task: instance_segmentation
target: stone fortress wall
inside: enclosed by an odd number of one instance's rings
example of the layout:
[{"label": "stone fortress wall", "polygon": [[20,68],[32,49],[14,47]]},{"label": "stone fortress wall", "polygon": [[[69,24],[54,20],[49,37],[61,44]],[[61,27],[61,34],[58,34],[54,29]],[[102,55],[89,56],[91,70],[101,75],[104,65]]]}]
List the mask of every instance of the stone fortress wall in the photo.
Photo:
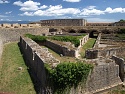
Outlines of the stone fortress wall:
[{"label": "stone fortress wall", "polygon": [[22,24],[14,23],[16,24],[2,23],[4,24],[0,24],[0,28],[36,28],[34,27],[38,28],[36,27],[41,27],[41,24]]},{"label": "stone fortress wall", "polygon": [[14,28],[7,28],[9,29],[5,28],[0,29],[0,32],[1,38],[4,44],[5,43],[15,41],[19,41],[20,36],[28,33],[37,35],[41,35],[49,32],[49,29],[48,28],[44,28],[40,27],[41,28],[19,28],[21,29],[17,28],[12,29]]},{"label": "stone fortress wall", "polygon": [[46,92],[47,90],[45,89],[47,89],[46,85],[47,87],[47,82],[48,82],[46,78],[45,67],[44,69],[44,64],[47,63],[53,66],[54,68],[59,62],[60,64],[60,61],[53,57],[51,53],[49,52],[47,48],[43,48],[38,45],[37,43],[32,40],[28,38],[20,37],[20,44],[19,42],[21,49],[21,50],[23,53],[25,60],[26,63],[29,68],[30,69],[34,72],[38,82],[39,82],[39,83],[41,87],[41,91],[39,92],[43,92],[39,94],[47,94]]},{"label": "stone fortress wall", "polygon": [[[107,63],[104,61],[105,64],[103,65],[99,65],[94,67],[93,71],[91,72],[89,78],[88,76],[88,81],[87,86],[88,84],[87,90],[93,92],[100,91],[104,89],[110,88],[114,86],[114,84],[119,85],[117,84],[121,84],[122,81],[119,79],[120,73],[117,75],[119,71],[119,64],[117,65],[116,61],[119,59],[115,59],[115,65],[113,62],[109,63]],[[42,91],[44,92],[45,90],[43,88],[44,87],[46,83],[42,81],[45,80],[46,82],[46,76],[44,76],[45,74],[44,67],[44,63],[48,62],[49,58],[47,58],[51,56],[50,52],[49,54],[48,54],[44,54],[49,50],[45,49],[44,50],[41,48],[35,43],[31,40],[26,39],[26,41],[23,37],[20,41],[21,45],[22,52],[24,53],[25,58],[29,58],[26,62],[28,63],[29,67],[31,67],[36,74],[37,78],[40,79],[44,79],[41,81],[40,82],[42,86]],[[0,28],[0,33],[2,40],[0,40],[0,42],[1,44],[14,41],[19,41],[20,34],[21,35],[28,33],[41,35],[42,34],[49,31],[47,28],[24,28],[20,29],[16,28],[14,29],[6,28],[8,29],[3,28],[1,30]],[[113,52],[113,54],[115,53],[112,49],[109,53],[109,51],[102,51],[105,52],[101,55],[105,56],[103,57],[108,56],[107,54],[111,55]],[[94,56],[98,57],[98,51],[95,51],[93,54],[93,51],[92,51],[90,56],[88,57],[92,57]],[[57,63],[53,63],[53,66],[57,66],[56,65],[59,61],[55,59],[51,61],[51,58],[50,60],[51,62],[55,60],[57,61]],[[41,57],[43,54],[48,57],[44,57],[48,59],[41,58]],[[108,74],[112,76],[110,80],[109,76],[105,76]],[[100,77],[102,75],[100,74],[105,75],[103,79]],[[116,81],[117,79],[118,83],[113,83],[113,81]],[[78,94],[82,94],[80,92],[79,90]],[[98,61],[101,63],[102,63],[102,61]],[[45,53],[44,53],[43,52],[45,51]],[[103,84],[106,83],[108,84]],[[102,87],[104,86],[105,88]],[[30,52],[30,56],[29,54]],[[112,69],[111,67],[112,65]],[[109,81],[109,85],[108,83]],[[122,53],[122,50],[121,51]],[[39,54],[40,53],[42,54]],[[37,63],[34,63],[35,62]],[[38,63],[39,62],[41,63]],[[103,83],[102,81],[103,80]],[[94,84],[95,83],[97,84]]]},{"label": "stone fortress wall", "polygon": [[[105,91],[104,90],[112,88],[119,85],[122,85],[121,78],[120,80],[119,73],[119,66],[113,62],[105,63],[105,60],[104,62],[100,61],[98,62],[102,63],[103,63],[103,64],[95,66],[94,68],[88,77],[87,82],[87,91],[91,94],[95,94],[101,91]],[[100,93],[98,94],[102,94],[104,93]]]},{"label": "stone fortress wall", "polygon": [[[103,61],[99,60],[98,59],[98,63],[102,63],[94,67],[95,68],[91,71],[89,76],[87,80],[86,86],[86,90],[87,94],[91,94],[99,92],[104,90],[107,89],[117,86],[122,84],[122,82],[119,75],[119,65],[116,64],[115,61],[110,60],[107,64],[106,62],[106,58],[105,61],[103,58]],[[44,63],[50,63],[45,61],[47,60],[48,62],[48,58],[46,58],[51,56],[48,55],[52,55],[51,54],[47,55],[45,55],[46,54],[38,50],[43,49],[35,45],[39,45],[35,43],[30,39],[21,38],[20,40],[20,44],[22,51],[23,53],[24,51],[24,56],[27,60],[25,61],[28,62],[29,67],[31,67],[33,69],[37,75],[38,76],[42,78],[43,79],[37,78],[41,80],[41,86],[43,87],[41,87],[43,91],[44,92],[43,88],[45,84],[46,80],[46,78],[43,78],[43,76],[46,77],[46,74],[42,72],[46,72],[44,70]],[[84,89],[71,89],[72,94],[83,94],[83,91],[85,94],[85,87]],[[45,56],[43,55],[48,56],[46,57],[44,58],[36,58],[37,56],[37,54],[42,54],[39,56]],[[56,62],[58,63],[52,62],[53,67],[54,66],[59,63],[58,59]],[[51,60],[51,58],[49,58],[50,62],[54,60]],[[40,61],[41,63],[42,61],[42,65],[38,65],[41,64]],[[36,67],[41,66],[38,68]],[[31,55],[28,54],[31,53]],[[51,44],[50,42],[51,47],[53,44],[51,46]],[[36,73],[37,72],[38,70],[38,73]],[[47,49],[46,51],[48,51]],[[39,60],[41,59],[41,61]],[[80,88],[80,86],[78,87]]]}]

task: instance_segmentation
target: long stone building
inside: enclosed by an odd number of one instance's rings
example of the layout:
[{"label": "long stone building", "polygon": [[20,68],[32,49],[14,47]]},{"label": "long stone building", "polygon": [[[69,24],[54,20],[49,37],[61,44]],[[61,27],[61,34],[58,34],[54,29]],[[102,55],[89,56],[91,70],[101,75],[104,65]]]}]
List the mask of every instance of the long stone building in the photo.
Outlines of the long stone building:
[{"label": "long stone building", "polygon": [[42,27],[43,26],[86,26],[87,21],[84,19],[53,19],[49,20],[41,20],[40,22]]}]

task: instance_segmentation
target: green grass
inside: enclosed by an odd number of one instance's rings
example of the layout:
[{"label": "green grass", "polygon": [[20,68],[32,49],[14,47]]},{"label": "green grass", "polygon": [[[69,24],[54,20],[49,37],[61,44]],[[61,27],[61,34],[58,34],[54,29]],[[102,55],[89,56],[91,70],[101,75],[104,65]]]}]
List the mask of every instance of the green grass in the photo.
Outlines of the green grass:
[{"label": "green grass", "polygon": [[115,37],[115,39],[120,40],[125,40],[125,34],[116,34]]},{"label": "green grass", "polygon": [[[75,57],[63,56],[61,58],[61,56],[49,48],[48,49],[48,50],[51,54],[52,53],[53,56],[62,62],[77,62],[77,59],[73,58]],[[44,46],[43,46],[40,47],[44,48],[48,48]]]},{"label": "green grass", "polygon": [[[31,80],[27,70],[27,68],[24,62],[23,58],[21,54],[17,43],[9,43],[4,46],[3,52],[2,59],[0,63],[0,92],[10,92],[16,94],[36,94]],[[18,70],[18,67],[22,67],[24,69],[22,70]]]},{"label": "green grass", "polygon": [[86,45],[82,45],[84,46],[81,48],[81,53],[80,51],[81,58],[84,58],[85,56],[85,50],[86,50],[93,47],[96,40],[95,38],[91,38],[87,41],[88,42],[84,44]]}]

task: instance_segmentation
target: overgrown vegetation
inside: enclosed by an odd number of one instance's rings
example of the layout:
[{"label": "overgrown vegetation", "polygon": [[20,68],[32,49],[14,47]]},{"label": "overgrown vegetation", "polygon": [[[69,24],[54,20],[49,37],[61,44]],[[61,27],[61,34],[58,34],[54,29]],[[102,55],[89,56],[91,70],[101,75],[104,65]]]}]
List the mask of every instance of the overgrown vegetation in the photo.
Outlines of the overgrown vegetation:
[{"label": "overgrown vegetation", "polygon": [[85,46],[84,44],[81,50],[81,54],[80,52],[82,58],[86,57],[85,56],[85,50],[86,50],[93,47],[95,43],[96,39],[94,38],[92,38],[88,40],[86,44],[85,42]]},{"label": "overgrown vegetation", "polygon": [[79,62],[75,63],[70,63],[64,62],[66,63],[61,63],[57,65],[58,66],[53,69],[47,64],[46,63],[45,67],[49,75],[49,81],[50,79],[53,83],[52,84],[54,87],[54,92],[58,94],[62,94],[60,93],[63,92],[67,87],[69,88],[73,86],[78,87],[76,86],[80,83],[78,82],[85,82],[87,78],[90,71],[93,67],[92,65]]},{"label": "overgrown vegetation", "polygon": [[[16,94],[36,94],[36,93],[28,72],[25,63],[21,54],[17,43],[9,43],[11,44],[6,44],[4,47],[3,51],[2,60],[0,63],[0,92],[8,92]],[[18,70],[18,67],[22,67],[22,70]]]},{"label": "overgrown vegetation", "polygon": [[74,44],[76,46],[74,47],[78,47],[80,44],[80,43],[79,39],[86,35],[87,34],[83,34],[80,36],[53,36],[49,37],[37,35],[26,34],[25,36],[28,37],[37,42],[42,42],[46,41],[47,38],[50,39],[59,41],[70,42]]},{"label": "overgrown vegetation", "polygon": [[120,30],[118,33],[119,34],[125,34],[125,28],[121,29]]},{"label": "overgrown vegetation", "polygon": [[26,34],[24,35],[29,38],[30,38],[36,42],[45,42],[47,38],[48,37],[38,35]]}]

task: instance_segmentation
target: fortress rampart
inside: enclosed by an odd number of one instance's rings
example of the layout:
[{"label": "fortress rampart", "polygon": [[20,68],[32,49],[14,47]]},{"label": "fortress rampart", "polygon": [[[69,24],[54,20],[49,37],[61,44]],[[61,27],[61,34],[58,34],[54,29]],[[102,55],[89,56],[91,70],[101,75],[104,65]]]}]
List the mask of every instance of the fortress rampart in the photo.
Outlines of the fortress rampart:
[{"label": "fortress rampart", "polygon": [[11,28],[6,29],[8,28],[4,28],[0,29],[0,33],[2,41],[3,39],[3,43],[5,43],[15,41],[19,41],[20,36],[28,33],[32,34],[39,35],[45,34],[49,32],[49,29],[48,28],[44,28],[40,27],[41,28],[21,28],[23,29],[19,28],[21,29],[17,28],[12,29],[14,28],[11,29]]},{"label": "fortress rampart", "polygon": [[[36,80],[38,81],[40,85],[40,90],[41,88],[40,92],[43,92],[39,94],[48,94],[45,92],[49,91],[47,87],[47,84],[48,82],[46,78],[47,75],[45,71],[44,64],[47,63],[54,67],[59,63],[60,63],[60,61],[53,57],[51,53],[50,54],[47,48],[43,48],[41,47],[36,43],[32,40],[28,38],[22,38],[21,36],[20,40],[20,44],[21,50],[23,53],[25,60],[26,63],[30,70],[31,69],[35,75]],[[51,94],[50,92],[49,94]]]},{"label": "fortress rampart", "polygon": [[[73,87],[70,91],[70,94],[82,94],[86,92],[84,91],[89,92],[86,94],[91,94],[102,91],[106,89],[108,89],[122,84],[122,82],[119,76],[119,67],[114,61],[110,60],[110,62],[106,63],[106,59],[102,61],[100,60],[96,62],[100,62],[103,64],[96,65],[92,71],[90,73],[88,77],[86,85],[86,89],[81,87],[84,86],[82,82],[82,84],[77,87],[79,88],[73,89]],[[21,36],[20,41],[20,46],[25,58],[26,58],[26,62],[30,69],[32,69],[34,72],[41,85],[40,84],[42,92],[44,92],[46,94],[45,91],[49,91],[47,90],[45,90],[47,85],[46,79],[46,75],[44,67],[45,62],[46,63],[48,63],[54,66],[59,63],[59,61],[51,56],[51,55],[46,48],[42,48],[36,43],[32,40],[27,38],[22,38]],[[53,93],[48,93],[51,94]]]}]

